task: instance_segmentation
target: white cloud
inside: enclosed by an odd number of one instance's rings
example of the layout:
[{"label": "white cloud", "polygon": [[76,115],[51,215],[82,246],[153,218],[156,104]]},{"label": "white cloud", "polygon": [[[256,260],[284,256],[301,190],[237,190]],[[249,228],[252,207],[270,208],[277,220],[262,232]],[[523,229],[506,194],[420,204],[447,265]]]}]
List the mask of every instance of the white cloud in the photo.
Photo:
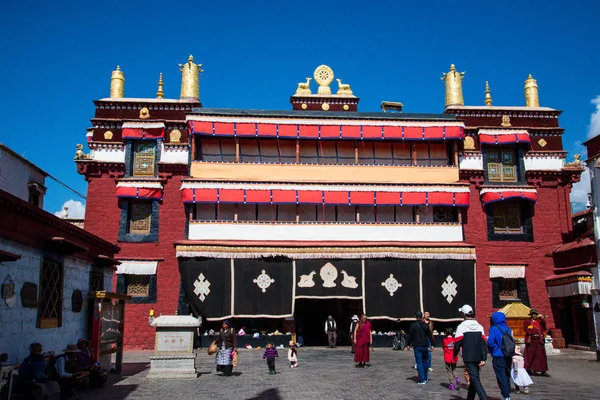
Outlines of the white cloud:
[{"label": "white cloud", "polygon": [[64,208],[67,207],[68,209],[68,218],[73,219],[83,219],[85,215],[85,205],[78,201],[72,199],[65,202],[62,207],[61,210],[54,213],[57,217],[64,218]]},{"label": "white cloud", "polygon": [[591,191],[590,174],[588,168],[584,168],[586,169],[582,172],[580,182],[574,184],[571,193],[571,203],[573,212],[577,212],[585,209],[585,205],[588,201],[588,195]]},{"label": "white cloud", "polygon": [[596,108],[595,112],[591,116],[589,129],[587,137],[591,138],[600,134],[600,96],[598,96],[590,102],[593,104],[595,104]]}]

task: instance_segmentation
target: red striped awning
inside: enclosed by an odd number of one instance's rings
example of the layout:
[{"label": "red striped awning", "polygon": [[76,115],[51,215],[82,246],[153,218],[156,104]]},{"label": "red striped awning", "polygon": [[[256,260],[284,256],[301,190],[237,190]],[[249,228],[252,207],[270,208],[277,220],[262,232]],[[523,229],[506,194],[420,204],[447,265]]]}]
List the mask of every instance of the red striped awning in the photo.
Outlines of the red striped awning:
[{"label": "red striped awning", "polygon": [[428,191],[424,190],[414,191],[377,191],[341,190],[279,189],[266,189],[190,188],[183,187],[181,191],[183,203],[235,203],[276,204],[313,204],[336,205],[365,205],[432,206],[449,206],[464,207],[469,205],[469,190],[463,191],[439,191],[435,189]]},{"label": "red striped awning", "polygon": [[146,139],[150,140],[155,139],[160,139],[164,138],[165,130],[165,124],[161,122],[160,123],[154,122],[124,122],[122,126],[122,139]]},{"label": "red striped awning", "polygon": [[304,139],[343,139],[354,140],[358,139],[375,140],[460,140],[464,138],[464,126],[460,123],[452,123],[444,124],[443,122],[399,125],[400,126],[376,125],[314,125],[294,123],[292,124],[274,123],[220,122],[188,120],[188,124],[191,132],[197,135],[224,137],[235,137],[246,138],[250,137]]},{"label": "red striped awning", "polygon": [[151,200],[162,200],[163,190],[162,184],[158,182],[119,182],[117,185],[117,197],[120,198],[146,199]]},{"label": "red striped awning", "polygon": [[485,189],[485,188],[481,190],[481,200],[484,205],[496,202],[505,200],[518,198],[527,200],[533,202],[537,202],[537,192],[535,189],[513,188],[491,189]]},{"label": "red striped awning", "polygon": [[504,130],[484,129],[480,129],[478,133],[480,144],[494,144],[498,145],[505,144],[512,144],[523,143],[530,144],[531,142],[529,134],[527,130]]}]

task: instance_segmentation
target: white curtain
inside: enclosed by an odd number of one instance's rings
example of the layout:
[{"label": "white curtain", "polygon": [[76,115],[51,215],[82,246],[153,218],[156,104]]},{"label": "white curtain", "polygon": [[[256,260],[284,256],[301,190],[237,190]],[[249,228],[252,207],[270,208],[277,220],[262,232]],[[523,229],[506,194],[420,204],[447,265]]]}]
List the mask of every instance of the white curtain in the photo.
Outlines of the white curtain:
[{"label": "white curtain", "polygon": [[313,222],[317,220],[316,218],[317,206],[312,204],[300,204],[298,214],[299,212],[299,220],[303,222]]},{"label": "white curtain", "polygon": [[296,221],[296,204],[278,204],[277,207],[277,221],[292,222]]},{"label": "white curtain", "polygon": [[256,221],[256,204],[239,204],[238,207],[238,221]]},{"label": "white curtain", "polygon": [[396,206],[396,222],[409,223],[414,222],[413,211],[413,207],[409,206]]},{"label": "white curtain", "polygon": [[234,221],[235,215],[235,204],[226,204],[223,203],[219,204],[219,217],[221,221]]},{"label": "white curtain", "polygon": [[360,222],[375,222],[375,207],[373,206],[359,206],[360,220]]},{"label": "white curtain", "polygon": [[423,206],[418,206],[416,212],[419,217],[419,222],[434,222],[433,211],[433,207],[431,206],[427,207]]},{"label": "white curtain", "polygon": [[[377,206],[376,208],[377,216],[377,220],[380,222],[394,222],[394,206]],[[361,222],[362,220],[362,211],[361,213]]]},{"label": "white curtain", "polygon": [[330,222],[334,222],[336,221],[336,217],[335,206],[327,205],[317,205],[317,220],[320,221]]},{"label": "white curtain", "polygon": [[195,215],[196,215],[195,219],[199,221],[214,221],[216,218],[216,204],[204,204],[198,203],[200,204],[195,204]]},{"label": "white curtain", "polygon": [[274,221],[276,216],[275,214],[276,208],[275,210],[275,205],[269,204],[258,204],[258,221],[267,222]]},{"label": "white curtain", "polygon": [[337,206],[337,221],[346,222],[355,222],[356,220],[356,206]]}]

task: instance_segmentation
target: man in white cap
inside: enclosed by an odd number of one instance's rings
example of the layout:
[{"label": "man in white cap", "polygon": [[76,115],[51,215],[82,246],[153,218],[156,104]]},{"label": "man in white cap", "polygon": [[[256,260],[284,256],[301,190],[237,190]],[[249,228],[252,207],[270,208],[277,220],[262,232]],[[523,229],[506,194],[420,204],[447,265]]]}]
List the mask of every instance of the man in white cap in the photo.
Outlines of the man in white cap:
[{"label": "man in white cap", "polygon": [[359,317],[357,315],[353,315],[351,319],[350,330],[350,339],[352,347],[351,353],[354,354],[356,345],[354,342],[354,338],[353,337],[356,325],[358,322],[359,321]]},{"label": "man in white cap", "polygon": [[465,367],[470,377],[470,383],[468,391],[467,400],[474,400],[476,393],[481,400],[487,400],[487,395],[481,383],[479,375],[480,369],[485,363],[487,359],[487,347],[484,329],[474,318],[473,308],[468,305],[464,305],[458,311],[463,315],[464,320],[458,327],[455,334],[454,357],[458,356],[461,350]]}]

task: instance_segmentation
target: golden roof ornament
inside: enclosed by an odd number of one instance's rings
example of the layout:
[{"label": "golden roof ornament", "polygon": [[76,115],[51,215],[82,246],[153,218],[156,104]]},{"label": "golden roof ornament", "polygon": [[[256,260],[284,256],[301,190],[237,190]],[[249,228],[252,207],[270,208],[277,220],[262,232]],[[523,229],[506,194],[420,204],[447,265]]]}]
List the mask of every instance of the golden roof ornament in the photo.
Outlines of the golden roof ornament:
[{"label": "golden roof ornament", "polygon": [[540,107],[537,81],[533,78],[531,74],[529,74],[528,78],[525,82],[524,90],[525,94],[525,102],[527,107]]},{"label": "golden roof ornament", "polygon": [[163,75],[164,74],[160,73],[159,78],[158,87],[156,95],[156,97],[160,99],[164,98],[163,83]]},{"label": "golden roof ornament", "polygon": [[295,96],[298,96],[311,95],[310,82],[313,79],[309,77],[306,77],[306,82],[302,82],[298,83],[298,86],[296,91]]},{"label": "golden roof ornament", "polygon": [[445,81],[445,107],[454,106],[464,106],[464,101],[462,89],[462,82],[464,78],[465,72],[457,72],[454,64],[451,64],[449,73],[443,73],[441,80]]},{"label": "golden roof ornament", "polygon": [[512,126],[510,121],[510,117],[506,114],[502,116],[501,125],[503,127],[510,127]]},{"label": "golden roof ornament", "polygon": [[124,81],[125,83],[124,73],[121,71],[120,66],[117,65],[116,70],[112,71],[110,88],[110,98],[124,98]]},{"label": "golden roof ornament", "polygon": [[199,78],[199,73],[204,71],[201,68],[202,64],[194,64],[194,59],[192,55],[189,55],[187,64],[179,64],[181,74],[182,78],[181,86],[180,99],[187,99],[199,101],[200,97]]},{"label": "golden roof ornament", "polygon": [[343,84],[341,79],[336,79],[338,83],[338,90],[336,94],[339,95],[353,95],[353,93],[351,89],[349,84]]},{"label": "golden roof ornament", "polygon": [[329,86],[332,82],[334,78],[334,74],[332,69],[326,65],[321,65],[315,69],[314,73],[314,77],[315,81],[319,84],[317,95],[332,95],[331,89]]},{"label": "golden roof ornament", "polygon": [[492,104],[492,100],[491,93],[488,81],[486,81],[485,96],[485,105],[487,106],[491,106]]}]

